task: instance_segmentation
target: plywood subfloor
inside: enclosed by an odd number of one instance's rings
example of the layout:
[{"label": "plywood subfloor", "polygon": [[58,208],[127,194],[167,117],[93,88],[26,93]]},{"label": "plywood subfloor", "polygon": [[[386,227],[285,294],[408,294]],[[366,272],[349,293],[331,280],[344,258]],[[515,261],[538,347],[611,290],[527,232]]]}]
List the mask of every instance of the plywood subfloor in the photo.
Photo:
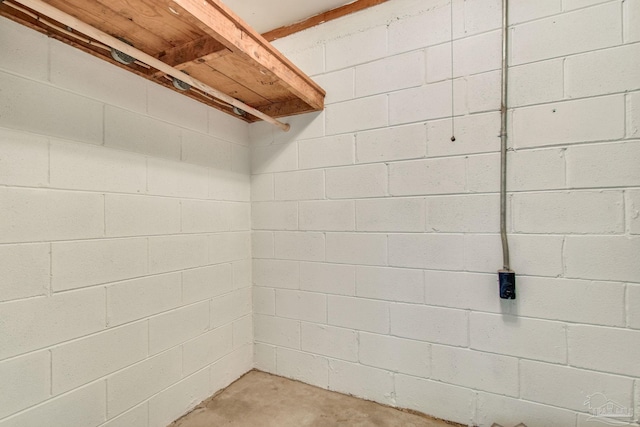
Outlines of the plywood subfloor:
[{"label": "plywood subfloor", "polygon": [[222,392],[201,404],[189,414],[174,423],[169,427],[217,427],[221,426],[238,427],[320,427],[337,426],[362,427],[366,426],[387,427],[450,427],[454,424],[398,410],[371,402],[318,388],[305,384],[257,371],[251,371]]}]

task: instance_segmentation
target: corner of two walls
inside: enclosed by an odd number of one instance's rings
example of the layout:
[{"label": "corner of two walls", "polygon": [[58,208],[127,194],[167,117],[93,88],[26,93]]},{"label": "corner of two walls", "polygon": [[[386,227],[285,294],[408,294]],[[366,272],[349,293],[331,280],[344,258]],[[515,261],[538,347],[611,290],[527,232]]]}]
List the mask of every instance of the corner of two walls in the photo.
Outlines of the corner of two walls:
[{"label": "corner of two walls", "polygon": [[163,427],[252,368],[250,193],[248,125],[5,19],[0,17],[0,385],[0,426],[131,427]]},{"label": "corner of two walls", "polygon": [[260,369],[329,389],[471,425],[543,425],[586,426],[599,394],[640,415],[640,187],[640,59],[640,2],[559,0],[536,2],[511,0],[509,114],[509,229],[513,267],[518,275],[518,300],[499,301],[496,272],[502,265],[499,225],[499,191],[501,11],[500,0],[454,0],[452,11],[448,1],[395,0],[273,43],[328,91],[325,112],[292,118],[292,131],[286,135],[262,124],[251,125],[255,364]]}]

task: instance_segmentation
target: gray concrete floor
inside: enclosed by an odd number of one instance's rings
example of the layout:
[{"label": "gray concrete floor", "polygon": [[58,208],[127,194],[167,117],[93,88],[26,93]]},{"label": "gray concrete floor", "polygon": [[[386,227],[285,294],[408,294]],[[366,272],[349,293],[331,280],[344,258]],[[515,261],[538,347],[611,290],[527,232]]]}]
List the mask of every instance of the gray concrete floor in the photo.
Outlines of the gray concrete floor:
[{"label": "gray concrete floor", "polygon": [[321,427],[338,426],[361,427],[370,426],[393,427],[450,427],[454,424],[399,410],[372,402],[329,391],[280,377],[257,371],[251,371],[221,392],[201,404],[190,413],[173,423],[169,427],[216,427],[220,426],[241,427]]}]

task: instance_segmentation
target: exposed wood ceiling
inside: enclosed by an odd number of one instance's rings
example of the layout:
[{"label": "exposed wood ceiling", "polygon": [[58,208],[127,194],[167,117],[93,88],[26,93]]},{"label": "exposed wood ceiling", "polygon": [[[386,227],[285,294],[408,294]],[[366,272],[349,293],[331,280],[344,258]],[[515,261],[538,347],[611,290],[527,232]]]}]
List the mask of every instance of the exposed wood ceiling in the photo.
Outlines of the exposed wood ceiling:
[{"label": "exposed wood ceiling", "polygon": [[[197,83],[188,90],[179,92],[249,122],[256,121],[260,117],[266,120],[323,109],[325,92],[220,0],[0,0],[0,14],[42,32],[169,88],[177,90],[170,75],[185,76],[179,72],[189,74],[183,81]],[[279,0],[278,3],[290,1],[290,11],[283,13],[268,0],[224,0],[238,8],[261,29],[279,27],[270,33],[270,40],[319,23],[387,0],[358,0],[350,4],[342,0],[328,0],[321,2],[311,2],[296,0]],[[114,60],[111,47],[119,45],[122,52],[139,52],[138,59],[146,56],[148,61],[139,60],[132,64],[124,65]],[[321,14],[293,26],[280,26],[286,20],[297,19],[317,12]],[[252,113],[238,116],[237,104],[246,106],[245,110]],[[327,12],[326,8],[342,6]],[[265,3],[271,6],[263,10]]]}]

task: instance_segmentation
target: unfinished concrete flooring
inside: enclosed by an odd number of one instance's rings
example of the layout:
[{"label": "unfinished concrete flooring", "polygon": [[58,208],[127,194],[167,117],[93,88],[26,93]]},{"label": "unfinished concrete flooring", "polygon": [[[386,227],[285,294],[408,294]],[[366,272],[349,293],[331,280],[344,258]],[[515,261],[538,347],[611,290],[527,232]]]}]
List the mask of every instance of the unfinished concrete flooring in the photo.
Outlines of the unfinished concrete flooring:
[{"label": "unfinished concrete flooring", "polygon": [[368,401],[325,390],[295,381],[253,370],[214,397],[204,402],[187,415],[173,423],[169,427],[213,427],[224,426],[247,427],[317,427],[338,426],[361,427],[368,426],[401,427],[451,427],[450,423],[398,410]]}]

